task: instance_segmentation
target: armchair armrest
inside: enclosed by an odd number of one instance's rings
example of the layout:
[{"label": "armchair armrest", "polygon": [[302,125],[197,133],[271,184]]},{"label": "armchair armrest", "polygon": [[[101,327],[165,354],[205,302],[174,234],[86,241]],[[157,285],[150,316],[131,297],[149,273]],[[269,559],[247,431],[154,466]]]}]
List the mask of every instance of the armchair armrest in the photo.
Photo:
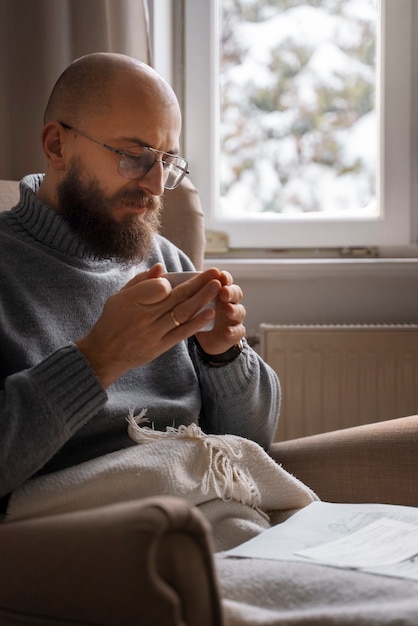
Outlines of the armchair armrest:
[{"label": "armchair armrest", "polygon": [[418,415],[374,423],[273,444],[270,450],[272,457],[286,469],[314,490],[321,499],[332,502],[372,502],[418,506]]},{"label": "armchair armrest", "polygon": [[0,623],[7,625],[35,624],[45,626],[52,624],[108,626],[156,626],[221,626],[222,619],[209,536],[209,526],[199,511],[182,500],[168,497],[157,497],[73,513],[0,524],[0,568],[2,582],[0,586]]}]

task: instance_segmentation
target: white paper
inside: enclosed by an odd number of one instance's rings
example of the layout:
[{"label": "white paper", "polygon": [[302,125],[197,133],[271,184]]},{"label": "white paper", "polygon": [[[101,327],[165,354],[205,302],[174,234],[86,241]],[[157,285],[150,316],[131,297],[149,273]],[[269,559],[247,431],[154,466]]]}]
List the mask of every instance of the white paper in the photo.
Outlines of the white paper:
[{"label": "white paper", "polygon": [[418,529],[416,525],[387,518],[381,518],[342,538],[316,547],[303,550],[295,553],[321,562],[342,567],[357,568],[379,567],[398,563],[416,556],[418,552]]},{"label": "white paper", "polygon": [[[345,504],[322,502],[313,502],[286,520],[226,553],[229,557],[255,558],[318,563],[340,567],[355,567],[371,573],[418,580],[418,534],[415,534],[415,527],[418,532],[418,508],[398,505],[372,504]],[[331,554],[330,542],[351,537],[351,541],[358,541],[353,534],[368,526],[370,538],[368,554],[362,547],[364,559],[357,565],[344,565],[341,555],[334,561],[324,562],[324,550]],[[392,542],[394,536],[399,537],[400,525],[391,525],[391,521],[399,522],[407,525],[408,531],[402,538],[402,547],[394,546],[394,553],[390,556],[391,545],[382,546]],[[322,548],[320,556],[302,556],[300,553],[312,548]],[[381,561],[377,566],[377,554],[375,548],[379,546],[386,549],[386,553],[381,552]],[[380,525],[372,527],[377,521]]]}]

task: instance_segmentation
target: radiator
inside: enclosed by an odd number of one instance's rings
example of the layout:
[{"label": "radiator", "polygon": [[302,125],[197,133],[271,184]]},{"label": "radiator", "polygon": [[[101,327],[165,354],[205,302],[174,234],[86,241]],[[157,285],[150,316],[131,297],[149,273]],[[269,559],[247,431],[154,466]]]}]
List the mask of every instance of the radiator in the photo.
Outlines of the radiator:
[{"label": "radiator", "polygon": [[271,325],[261,324],[260,329],[260,352],[266,362],[270,364],[279,376],[282,389],[282,401],[280,418],[275,440],[284,440],[418,413],[418,325],[412,324],[390,325]]}]

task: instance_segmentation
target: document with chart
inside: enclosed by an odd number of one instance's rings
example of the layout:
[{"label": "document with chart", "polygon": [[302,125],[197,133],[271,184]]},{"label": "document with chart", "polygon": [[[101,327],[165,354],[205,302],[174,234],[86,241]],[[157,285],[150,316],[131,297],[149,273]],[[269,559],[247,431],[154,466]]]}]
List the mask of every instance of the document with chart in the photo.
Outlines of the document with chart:
[{"label": "document with chart", "polygon": [[345,504],[322,502],[314,502],[296,513],[286,520],[226,553],[229,557],[253,558],[300,561],[360,570],[376,574],[418,580],[418,508],[405,506],[378,504]]}]

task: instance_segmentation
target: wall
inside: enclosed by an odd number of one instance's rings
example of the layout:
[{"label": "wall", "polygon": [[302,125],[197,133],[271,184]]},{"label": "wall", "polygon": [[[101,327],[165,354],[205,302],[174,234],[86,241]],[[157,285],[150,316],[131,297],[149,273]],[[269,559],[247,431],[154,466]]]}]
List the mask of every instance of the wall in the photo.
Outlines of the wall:
[{"label": "wall", "polygon": [[295,261],[264,263],[242,263],[224,259],[211,259],[206,261],[206,267],[215,266],[230,271],[244,292],[244,303],[247,309],[246,326],[248,335],[254,335],[261,323],[418,323],[418,259],[404,259],[371,259],[360,261],[333,260],[325,261]]}]

